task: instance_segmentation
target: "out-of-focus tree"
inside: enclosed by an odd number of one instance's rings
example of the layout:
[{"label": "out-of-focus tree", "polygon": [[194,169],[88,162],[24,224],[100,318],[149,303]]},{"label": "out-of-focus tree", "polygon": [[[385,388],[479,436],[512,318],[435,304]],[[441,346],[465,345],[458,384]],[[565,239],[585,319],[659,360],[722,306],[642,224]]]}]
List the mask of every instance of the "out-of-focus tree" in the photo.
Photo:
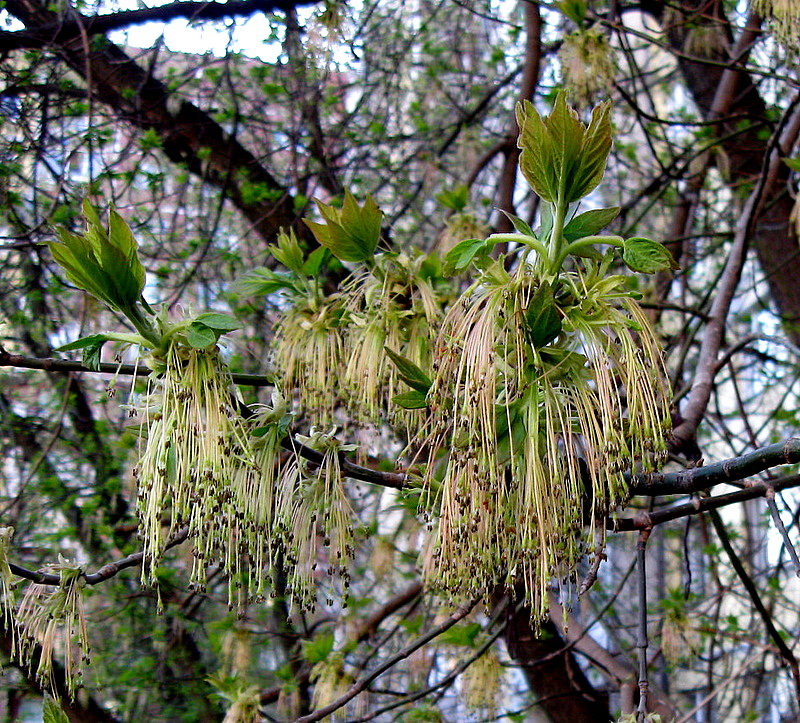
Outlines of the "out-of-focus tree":
[{"label": "out-of-focus tree", "polygon": [[[796,79],[800,10],[769,0],[592,3],[388,2],[355,4],[256,0],[178,2],[127,9],[107,4],[6,0],[0,34],[0,441],[0,585],[5,666],[0,707],[10,721],[37,714],[43,694],[57,698],[69,720],[479,720],[605,721],[622,716],[668,720],[795,720],[800,714],[797,557],[797,346],[800,342],[796,184],[800,108]],[[566,107],[560,88],[579,113],[555,131],[582,123],[614,138],[604,175],[566,189],[584,167],[567,136],[547,147],[537,120]],[[113,208],[111,236],[129,265],[97,266],[91,283],[71,254],[105,233],[106,219],[80,213],[83,198]],[[231,490],[217,489],[193,465],[199,448]],[[56,349],[85,336],[83,361]],[[131,225],[142,267],[133,263],[123,218]],[[654,420],[672,397],[669,435]],[[227,399],[226,368],[232,369],[240,398]],[[213,395],[217,438],[206,434]],[[194,452],[175,452],[180,428]],[[669,394],[658,382],[662,346]]]}]

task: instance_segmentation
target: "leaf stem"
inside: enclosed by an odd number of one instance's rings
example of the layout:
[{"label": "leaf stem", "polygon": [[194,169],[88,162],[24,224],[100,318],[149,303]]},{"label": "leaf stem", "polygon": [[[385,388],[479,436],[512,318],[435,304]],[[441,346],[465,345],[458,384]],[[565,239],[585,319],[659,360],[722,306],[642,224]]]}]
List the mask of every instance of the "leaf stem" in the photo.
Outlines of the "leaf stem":
[{"label": "leaf stem", "polygon": [[624,240],[621,236],[611,235],[593,235],[580,238],[573,241],[566,245],[561,251],[555,265],[559,269],[568,255],[573,254],[582,249],[597,244],[603,244],[613,246],[620,248],[624,248]]},{"label": "leaf stem", "polygon": [[162,341],[162,337],[151,323],[142,313],[139,307],[135,303],[121,310],[143,338],[154,348],[158,347]]},{"label": "leaf stem", "polygon": [[550,270],[554,275],[558,275],[565,256],[562,252],[564,223],[567,211],[567,204],[564,199],[564,194],[560,189],[554,209],[553,227],[549,239],[551,266]]},{"label": "leaf stem", "polygon": [[543,258],[548,258],[547,247],[537,238],[525,234],[517,233],[497,233],[489,236],[486,240],[498,243],[521,243],[536,251],[539,256]]}]

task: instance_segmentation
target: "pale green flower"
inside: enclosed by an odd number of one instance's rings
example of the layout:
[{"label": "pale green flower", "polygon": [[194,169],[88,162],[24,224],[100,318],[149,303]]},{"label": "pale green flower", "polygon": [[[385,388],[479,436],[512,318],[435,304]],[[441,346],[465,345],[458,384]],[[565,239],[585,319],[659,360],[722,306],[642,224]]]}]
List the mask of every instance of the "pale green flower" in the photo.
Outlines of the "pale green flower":
[{"label": "pale green flower", "polygon": [[[320,581],[328,578],[330,582],[324,585],[330,590],[334,578],[341,580],[344,591],[349,587],[349,562],[354,553],[354,513],[344,486],[339,457],[341,452],[352,450],[356,445],[340,445],[332,435],[312,430],[311,436],[300,440],[323,455],[321,463],[316,466],[294,455],[284,467],[278,485],[276,505],[277,529],[283,542],[285,559],[289,569],[288,585],[293,600],[307,610],[314,609]],[[328,593],[327,604],[333,604],[333,595]]]},{"label": "pale green flower", "polygon": [[605,34],[598,26],[571,33],[564,38],[558,54],[561,65],[563,84],[569,91],[571,97],[581,106],[589,105],[600,96],[607,96],[612,90],[617,70],[613,50]]},{"label": "pale green flower", "polygon": [[82,569],[61,558],[58,564],[49,566],[48,571],[59,572],[61,582],[55,587],[33,583],[27,588],[17,613],[17,632],[12,655],[22,665],[31,666],[37,646],[40,646],[38,664],[34,674],[40,686],[56,696],[56,685],[53,676],[53,656],[57,648],[63,660],[68,695],[73,699],[81,682],[81,662],[89,662],[89,646],[82,591],[85,586],[85,580]]}]

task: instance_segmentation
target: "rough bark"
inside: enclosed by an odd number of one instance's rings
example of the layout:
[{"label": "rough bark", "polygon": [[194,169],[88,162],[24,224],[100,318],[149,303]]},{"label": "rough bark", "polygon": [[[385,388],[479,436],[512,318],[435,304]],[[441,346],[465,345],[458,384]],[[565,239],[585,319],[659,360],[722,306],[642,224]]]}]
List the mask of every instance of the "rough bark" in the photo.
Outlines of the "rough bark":
[{"label": "rough bark", "polygon": [[549,620],[543,623],[540,635],[534,635],[530,623],[530,608],[524,607],[513,610],[507,623],[505,642],[509,654],[520,666],[530,687],[539,699],[539,707],[554,723],[564,722],[609,723],[609,704],[607,694],[597,691],[591,684],[578,664],[571,650],[565,650],[566,645],[557,627]]},{"label": "rough bark", "polygon": [[[761,172],[770,135],[763,130],[771,127],[766,105],[744,65],[747,52],[730,58],[727,50],[721,55],[707,59],[687,57],[683,52],[688,33],[700,25],[724,27],[730,37],[731,31],[720,2],[705,0],[680,0],[681,15],[670,13],[668,22],[664,22],[668,3],[646,2],[642,8],[664,23],[668,43],[676,53],[677,62],[687,87],[704,118],[714,120],[714,103],[727,66],[732,72],[732,82],[724,85],[730,95],[727,105],[737,117],[748,116],[751,120],[746,124],[720,119],[719,133],[722,146],[729,162],[728,182],[736,192],[751,185]],[[800,286],[796,279],[796,266],[800,250],[790,219],[793,202],[786,189],[790,171],[785,165],[780,168],[776,184],[777,191],[764,206],[755,224],[751,242],[770,289],[771,296],[787,332],[795,344],[800,344]],[[756,19],[751,19],[749,27],[743,31],[758,34],[758,28],[752,26]]]}]

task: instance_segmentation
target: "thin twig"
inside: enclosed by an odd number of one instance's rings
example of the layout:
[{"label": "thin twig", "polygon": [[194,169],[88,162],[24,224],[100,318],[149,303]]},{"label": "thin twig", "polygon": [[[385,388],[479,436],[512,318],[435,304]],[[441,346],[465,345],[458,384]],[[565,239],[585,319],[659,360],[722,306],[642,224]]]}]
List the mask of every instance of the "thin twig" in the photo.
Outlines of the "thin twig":
[{"label": "thin twig", "polygon": [[369,686],[371,682],[419,649],[468,615],[477,603],[477,601],[471,601],[462,605],[442,623],[414,641],[389,658],[375,670],[361,678],[341,696],[330,704],[297,719],[295,723],[310,723],[321,720],[342,707]]},{"label": "thin twig", "polygon": [[795,656],[780,633],[776,628],[771,615],[765,606],[755,584],[746,569],[739,556],[734,549],[724,524],[717,510],[710,510],[709,515],[720,542],[728,557],[730,562],[763,622],[770,638],[778,650],[781,656],[790,669],[794,680],[796,700],[800,703],[800,666]]},{"label": "thin twig", "polygon": [[781,518],[775,500],[775,486],[769,485],[765,494],[766,500],[774,523],[783,541],[794,567],[796,576],[800,578],[800,559]]},{"label": "thin twig", "polygon": [[637,635],[638,669],[639,702],[637,712],[638,723],[643,723],[647,707],[648,678],[647,667],[647,658],[646,654],[648,645],[647,624],[647,591],[646,568],[646,544],[652,529],[644,529],[640,531],[637,543],[637,562],[638,602],[639,606]]},{"label": "thin twig", "polygon": [[[104,565],[93,573],[84,574],[87,585],[95,585],[109,579],[125,569],[141,564],[144,554],[140,551]],[[35,571],[13,563],[8,563],[12,573],[19,577],[44,585],[60,585],[60,578],[59,574],[48,573],[41,570]],[[165,544],[164,549],[169,549],[185,541],[188,537],[188,528],[184,527],[176,532]]]},{"label": "thin twig", "polygon": [[[83,372],[145,377],[151,373],[150,369],[142,365],[124,364],[105,362],[100,363],[98,368],[92,368],[76,361],[51,358],[35,358],[12,354],[0,347],[0,366],[38,370],[50,372]],[[234,383],[243,386],[262,387],[274,385],[274,377],[270,375],[242,374],[231,374]]]}]

